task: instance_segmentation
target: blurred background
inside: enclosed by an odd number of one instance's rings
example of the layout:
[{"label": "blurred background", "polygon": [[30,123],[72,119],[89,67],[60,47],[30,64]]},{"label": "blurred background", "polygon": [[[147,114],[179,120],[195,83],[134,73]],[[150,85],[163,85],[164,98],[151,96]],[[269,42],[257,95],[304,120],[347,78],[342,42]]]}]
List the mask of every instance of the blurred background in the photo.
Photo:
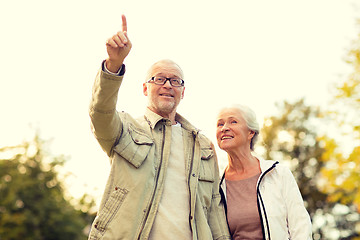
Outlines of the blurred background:
[{"label": "blurred background", "polygon": [[[217,1],[113,0],[95,1],[73,0],[53,1],[37,0],[31,1],[17,0],[0,3],[0,22],[2,36],[0,40],[0,64],[2,72],[0,94],[0,239],[85,239],[101,198],[110,167],[108,158],[91,134],[88,109],[93,81],[102,61],[106,58],[105,41],[121,28],[121,14],[125,14],[128,22],[128,35],[134,45],[126,61],[126,72],[118,102],[118,110],[123,110],[140,117],[146,108],[146,99],[142,93],[142,85],[147,70],[152,63],[163,58],[170,58],[181,66],[185,74],[185,96],[177,111],[199,128],[215,143],[216,112],[222,107],[235,103],[248,105],[255,111],[262,126],[260,139],[254,151],[265,158],[276,160],[288,165],[295,176],[312,219],[314,239],[360,239],[360,15],[360,3],[355,0],[319,0],[313,1],[265,0],[251,1],[231,0]],[[226,154],[217,148],[220,170],[224,169],[227,163]]]}]

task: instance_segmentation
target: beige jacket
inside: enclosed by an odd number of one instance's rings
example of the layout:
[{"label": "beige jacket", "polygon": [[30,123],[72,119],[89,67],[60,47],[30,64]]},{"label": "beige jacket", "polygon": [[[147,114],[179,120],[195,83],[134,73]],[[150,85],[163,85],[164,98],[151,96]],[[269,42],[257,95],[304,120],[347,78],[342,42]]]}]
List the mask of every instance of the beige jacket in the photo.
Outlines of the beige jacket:
[{"label": "beige jacket", "polygon": [[[143,117],[135,120],[129,114],[116,111],[117,96],[123,77],[110,75],[100,70],[94,83],[92,101],[90,107],[90,114],[93,133],[103,149],[111,159],[111,170],[97,216],[92,225],[89,239],[147,239],[154,221],[164,185],[164,178],[170,153],[171,137],[171,122],[148,110]],[[228,229],[219,191],[218,164],[211,142],[186,120],[177,113],[176,120],[182,124],[187,180],[190,196],[190,203],[189,222],[194,240],[221,239],[230,239]]]}]

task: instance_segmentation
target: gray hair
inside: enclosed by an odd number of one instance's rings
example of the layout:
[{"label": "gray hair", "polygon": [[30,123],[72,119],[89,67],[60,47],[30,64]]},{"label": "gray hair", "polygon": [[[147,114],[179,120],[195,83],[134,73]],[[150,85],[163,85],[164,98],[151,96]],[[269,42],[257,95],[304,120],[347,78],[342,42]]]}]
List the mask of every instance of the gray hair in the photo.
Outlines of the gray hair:
[{"label": "gray hair", "polygon": [[184,74],[182,70],[178,64],[173,61],[169,59],[164,59],[160,60],[151,65],[151,66],[147,72],[145,81],[149,80],[152,76],[151,76],[153,68],[159,64],[165,63],[167,64],[176,66],[178,68],[181,75],[180,77],[183,79],[184,78]]},{"label": "gray hair", "polygon": [[244,119],[246,123],[248,128],[255,133],[251,140],[250,144],[250,148],[253,152],[254,149],[254,146],[256,143],[257,142],[260,130],[258,121],[257,120],[255,112],[250,108],[248,106],[237,104],[233,104],[233,105],[221,109],[221,111],[223,110],[232,108],[238,110]]}]

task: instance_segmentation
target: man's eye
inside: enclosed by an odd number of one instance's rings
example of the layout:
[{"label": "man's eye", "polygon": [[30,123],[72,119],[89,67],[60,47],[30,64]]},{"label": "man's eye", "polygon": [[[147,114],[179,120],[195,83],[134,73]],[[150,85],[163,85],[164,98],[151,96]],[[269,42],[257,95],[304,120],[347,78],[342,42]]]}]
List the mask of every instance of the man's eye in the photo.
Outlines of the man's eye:
[{"label": "man's eye", "polygon": [[180,82],[180,80],[178,79],[171,79],[172,84],[173,83],[175,83],[179,84]]}]

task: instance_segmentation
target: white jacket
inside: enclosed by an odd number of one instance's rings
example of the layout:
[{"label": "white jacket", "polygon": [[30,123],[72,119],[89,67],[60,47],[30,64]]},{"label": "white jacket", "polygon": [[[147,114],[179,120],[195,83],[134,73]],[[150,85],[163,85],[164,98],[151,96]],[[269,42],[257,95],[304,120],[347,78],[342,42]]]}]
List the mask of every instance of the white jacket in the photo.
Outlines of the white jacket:
[{"label": "white jacket", "polygon": [[[268,160],[264,160],[258,157],[260,162],[261,174],[257,183],[257,203],[261,221],[261,225],[263,232],[263,236],[265,240],[311,240],[312,236],[311,221],[308,213],[304,205],[302,197],[294,177],[288,168],[278,162]],[[226,208],[226,186],[223,174],[220,184],[220,191]]]}]

